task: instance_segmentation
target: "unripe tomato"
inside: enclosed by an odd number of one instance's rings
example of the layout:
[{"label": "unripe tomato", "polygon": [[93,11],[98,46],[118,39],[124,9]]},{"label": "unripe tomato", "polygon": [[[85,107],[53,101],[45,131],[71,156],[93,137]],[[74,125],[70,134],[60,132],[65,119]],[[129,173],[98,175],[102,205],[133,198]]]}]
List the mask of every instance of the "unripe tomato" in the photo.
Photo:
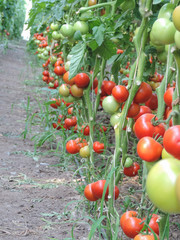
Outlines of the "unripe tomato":
[{"label": "unripe tomato", "polygon": [[180,174],[179,174],[176,181],[176,194],[180,205]]},{"label": "unripe tomato", "polygon": [[174,26],[173,22],[166,18],[158,18],[154,23],[152,27],[152,29],[150,33],[150,39],[153,44],[158,45],[166,45],[174,43],[174,36],[176,29]]},{"label": "unripe tomato", "polygon": [[162,151],[163,148],[161,144],[157,142],[151,137],[144,137],[140,139],[137,145],[137,152],[140,158],[145,161],[149,162],[153,162],[158,160],[159,159],[160,159]]},{"label": "unripe tomato", "polygon": [[86,158],[90,156],[90,151],[89,146],[85,146],[81,148],[79,152],[80,156],[84,158]]},{"label": "unripe tomato", "polygon": [[178,31],[176,31],[175,34],[174,38],[175,42],[177,48],[180,49],[180,32]]},{"label": "unripe tomato", "polygon": [[63,24],[60,29],[61,34],[65,37],[67,37],[71,38],[74,34],[75,31],[72,25],[68,24]]},{"label": "unripe tomato", "polygon": [[119,123],[121,117],[121,113],[116,113],[112,115],[110,119],[110,122],[113,127],[117,124]]},{"label": "unripe tomato", "polygon": [[50,28],[54,31],[58,30],[59,28],[59,24],[57,23],[52,22],[50,26]]},{"label": "unripe tomato", "polygon": [[128,159],[127,157],[124,165],[125,168],[131,167],[133,164],[133,160],[132,159],[128,157]]},{"label": "unripe tomato", "polygon": [[73,85],[72,85],[70,90],[72,95],[75,97],[79,98],[83,96],[83,88],[76,87],[78,86],[75,84]]},{"label": "unripe tomato", "polygon": [[66,84],[62,84],[59,88],[59,94],[63,96],[64,97],[68,97],[70,93],[68,86]]},{"label": "unripe tomato", "polygon": [[82,35],[86,34],[88,32],[89,28],[87,23],[83,21],[77,21],[76,23],[75,21],[74,28],[75,31],[80,31]]},{"label": "unripe tomato", "polygon": [[88,0],[88,6],[92,6],[97,4],[97,0]]},{"label": "unripe tomato", "polygon": [[108,96],[103,100],[102,104],[103,108],[105,111],[106,112],[110,114],[113,114],[114,113],[119,109],[120,105],[114,98],[113,96]]},{"label": "unripe tomato", "polygon": [[164,149],[166,148],[163,148],[161,155],[162,159],[173,158],[175,158]]},{"label": "unripe tomato", "polygon": [[177,30],[180,31],[180,5],[176,7],[173,12],[172,17],[173,22]]},{"label": "unripe tomato", "polygon": [[165,18],[170,19],[172,15],[174,8],[175,7],[174,4],[170,3],[166,3],[168,4],[164,4],[161,8],[158,14],[158,18]]},{"label": "unripe tomato", "polygon": [[99,199],[97,198],[93,195],[92,188],[92,184],[94,183],[91,183],[87,185],[84,190],[84,196],[90,201],[96,201]]},{"label": "unripe tomato", "polygon": [[180,204],[177,196],[176,187],[176,180],[177,180],[180,173],[180,161],[175,159],[164,159],[159,161],[150,169],[150,170],[147,177],[146,184],[146,190],[149,197],[149,198],[153,204],[163,212],[172,214],[173,213],[180,213]]}]

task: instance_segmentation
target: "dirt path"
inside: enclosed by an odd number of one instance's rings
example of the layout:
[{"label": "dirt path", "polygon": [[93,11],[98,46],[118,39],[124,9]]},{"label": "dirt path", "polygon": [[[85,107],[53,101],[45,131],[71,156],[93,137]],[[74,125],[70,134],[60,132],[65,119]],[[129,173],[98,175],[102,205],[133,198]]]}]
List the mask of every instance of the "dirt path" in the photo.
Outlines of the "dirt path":
[{"label": "dirt path", "polygon": [[[25,142],[20,135],[24,130],[26,115],[25,106],[27,102],[27,95],[33,100],[33,95],[32,88],[24,84],[26,80],[31,80],[34,76],[30,67],[28,55],[25,51],[26,48],[24,43],[19,43],[18,45],[10,44],[6,54],[4,55],[0,51],[0,158],[1,156],[0,166],[0,239],[5,240],[36,240],[55,239],[59,240],[66,239],[71,239],[71,230],[75,222],[79,218],[76,206],[82,199],[74,189],[73,182],[73,172],[64,172],[59,168],[49,166],[52,164],[58,164],[59,158],[50,155],[42,156],[38,159],[33,158],[34,147],[32,142],[26,138]],[[77,224],[74,230],[74,239],[87,239],[87,224]]]}]

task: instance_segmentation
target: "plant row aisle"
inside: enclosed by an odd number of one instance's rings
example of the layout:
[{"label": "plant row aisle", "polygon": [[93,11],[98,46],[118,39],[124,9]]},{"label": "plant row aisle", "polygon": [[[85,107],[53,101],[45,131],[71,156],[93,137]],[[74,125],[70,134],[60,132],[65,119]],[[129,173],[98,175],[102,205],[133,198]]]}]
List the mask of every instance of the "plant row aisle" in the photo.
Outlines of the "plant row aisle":
[{"label": "plant row aisle", "polygon": [[[130,1],[118,0],[110,1],[82,0],[42,1],[34,0],[30,14],[28,25],[31,30],[32,37],[29,43],[29,48],[34,49],[34,53],[42,63],[42,76],[49,99],[42,107],[39,103],[39,112],[27,117],[25,130],[23,134],[25,139],[30,124],[39,125],[44,132],[36,134],[33,138],[36,149],[47,142],[53,149],[55,144],[55,152],[59,153],[60,165],[67,169],[71,163],[76,165],[75,174],[79,176],[81,180],[78,189],[84,197],[84,205],[88,214],[87,221],[90,225],[90,230],[86,239],[144,239],[173,239],[172,232],[172,219],[180,213],[180,71],[180,8],[179,1],[151,0]],[[71,238],[75,239],[73,232],[76,225],[72,229]],[[123,188],[128,181],[131,187]],[[180,233],[178,221],[176,231]]]}]

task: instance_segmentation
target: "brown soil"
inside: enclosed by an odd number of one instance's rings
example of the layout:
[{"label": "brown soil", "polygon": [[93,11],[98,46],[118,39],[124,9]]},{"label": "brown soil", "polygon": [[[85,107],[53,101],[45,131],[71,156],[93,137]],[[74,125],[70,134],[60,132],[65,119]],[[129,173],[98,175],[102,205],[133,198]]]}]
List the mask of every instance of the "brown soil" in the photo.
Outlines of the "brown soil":
[{"label": "brown soil", "polygon": [[[25,127],[26,112],[24,107],[27,103],[28,95],[33,102],[33,86],[26,86],[24,81],[33,81],[34,75],[30,66],[30,60],[25,50],[25,43],[19,43],[18,45],[10,44],[5,55],[0,51],[0,65],[0,154],[1,158],[0,167],[0,224],[0,239],[7,240],[35,240],[56,239],[60,240],[65,239],[71,239],[71,230],[75,222],[81,218],[76,209],[77,205],[82,199],[75,189],[75,179],[71,171],[64,171],[60,168],[50,166],[50,165],[59,163],[59,158],[51,155],[40,156],[37,162],[36,158],[33,159],[34,145],[29,139],[24,140],[20,135],[24,131]],[[84,223],[79,224],[77,223],[74,229],[74,239],[87,239],[88,225]]]},{"label": "brown soil", "polygon": [[[77,179],[74,175],[74,171],[65,171],[60,167],[51,167],[59,163],[59,157],[52,154],[42,154],[48,151],[47,146],[40,148],[38,158],[34,154],[34,146],[32,141],[27,137],[24,141],[21,135],[25,128],[27,98],[29,97],[32,105],[35,104],[34,99],[38,94],[36,90],[36,84],[30,86],[31,81],[34,81],[35,77],[42,71],[31,67],[33,61],[25,51],[26,47],[24,42],[14,44],[11,43],[5,55],[3,55],[0,48],[0,146],[0,152],[1,156],[0,169],[0,211],[1,215],[0,222],[0,240],[41,240],[52,239],[61,240],[70,239],[83,240],[88,239],[88,235],[90,228],[87,219],[83,218],[86,214],[83,199],[75,189],[77,185],[76,183]],[[128,195],[128,188],[137,189],[140,187],[137,183],[137,178],[130,179],[126,177],[120,192],[120,200],[116,204],[118,209],[123,200],[124,195]],[[170,240],[176,240],[180,238],[180,219],[179,215],[171,216],[170,227]],[[140,201],[140,195],[133,196],[135,204]],[[72,238],[71,231],[74,225],[74,238]],[[124,240],[128,238],[122,236]],[[99,237],[93,238],[99,240]]]}]

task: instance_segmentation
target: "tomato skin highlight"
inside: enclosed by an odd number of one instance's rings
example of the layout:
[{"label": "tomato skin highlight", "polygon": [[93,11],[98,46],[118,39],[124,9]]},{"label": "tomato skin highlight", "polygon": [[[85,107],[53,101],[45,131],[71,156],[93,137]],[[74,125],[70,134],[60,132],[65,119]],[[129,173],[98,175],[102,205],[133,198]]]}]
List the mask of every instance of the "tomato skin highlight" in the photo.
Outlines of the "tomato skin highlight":
[{"label": "tomato skin highlight", "polygon": [[140,158],[145,161],[149,162],[153,162],[158,160],[161,156],[163,147],[162,146],[161,144],[157,142],[151,137],[144,137],[140,139],[137,145],[137,152]]},{"label": "tomato skin highlight", "polygon": [[87,185],[84,190],[84,196],[90,201],[96,201],[99,199],[97,198],[93,195],[92,188],[92,184],[94,183],[91,183]]},{"label": "tomato skin highlight", "polygon": [[180,125],[176,125],[171,127],[165,132],[163,139],[163,144],[166,151],[170,154],[176,158],[180,160]]},{"label": "tomato skin highlight", "polygon": [[[155,126],[153,126],[151,120],[156,116],[153,114],[147,113],[145,114],[144,114],[137,119],[134,125],[134,129],[136,137],[139,139],[146,136],[153,137],[158,136],[156,137],[162,136],[162,138],[165,132],[165,127],[161,122],[159,125]],[[157,117],[154,119],[157,120]]]}]

